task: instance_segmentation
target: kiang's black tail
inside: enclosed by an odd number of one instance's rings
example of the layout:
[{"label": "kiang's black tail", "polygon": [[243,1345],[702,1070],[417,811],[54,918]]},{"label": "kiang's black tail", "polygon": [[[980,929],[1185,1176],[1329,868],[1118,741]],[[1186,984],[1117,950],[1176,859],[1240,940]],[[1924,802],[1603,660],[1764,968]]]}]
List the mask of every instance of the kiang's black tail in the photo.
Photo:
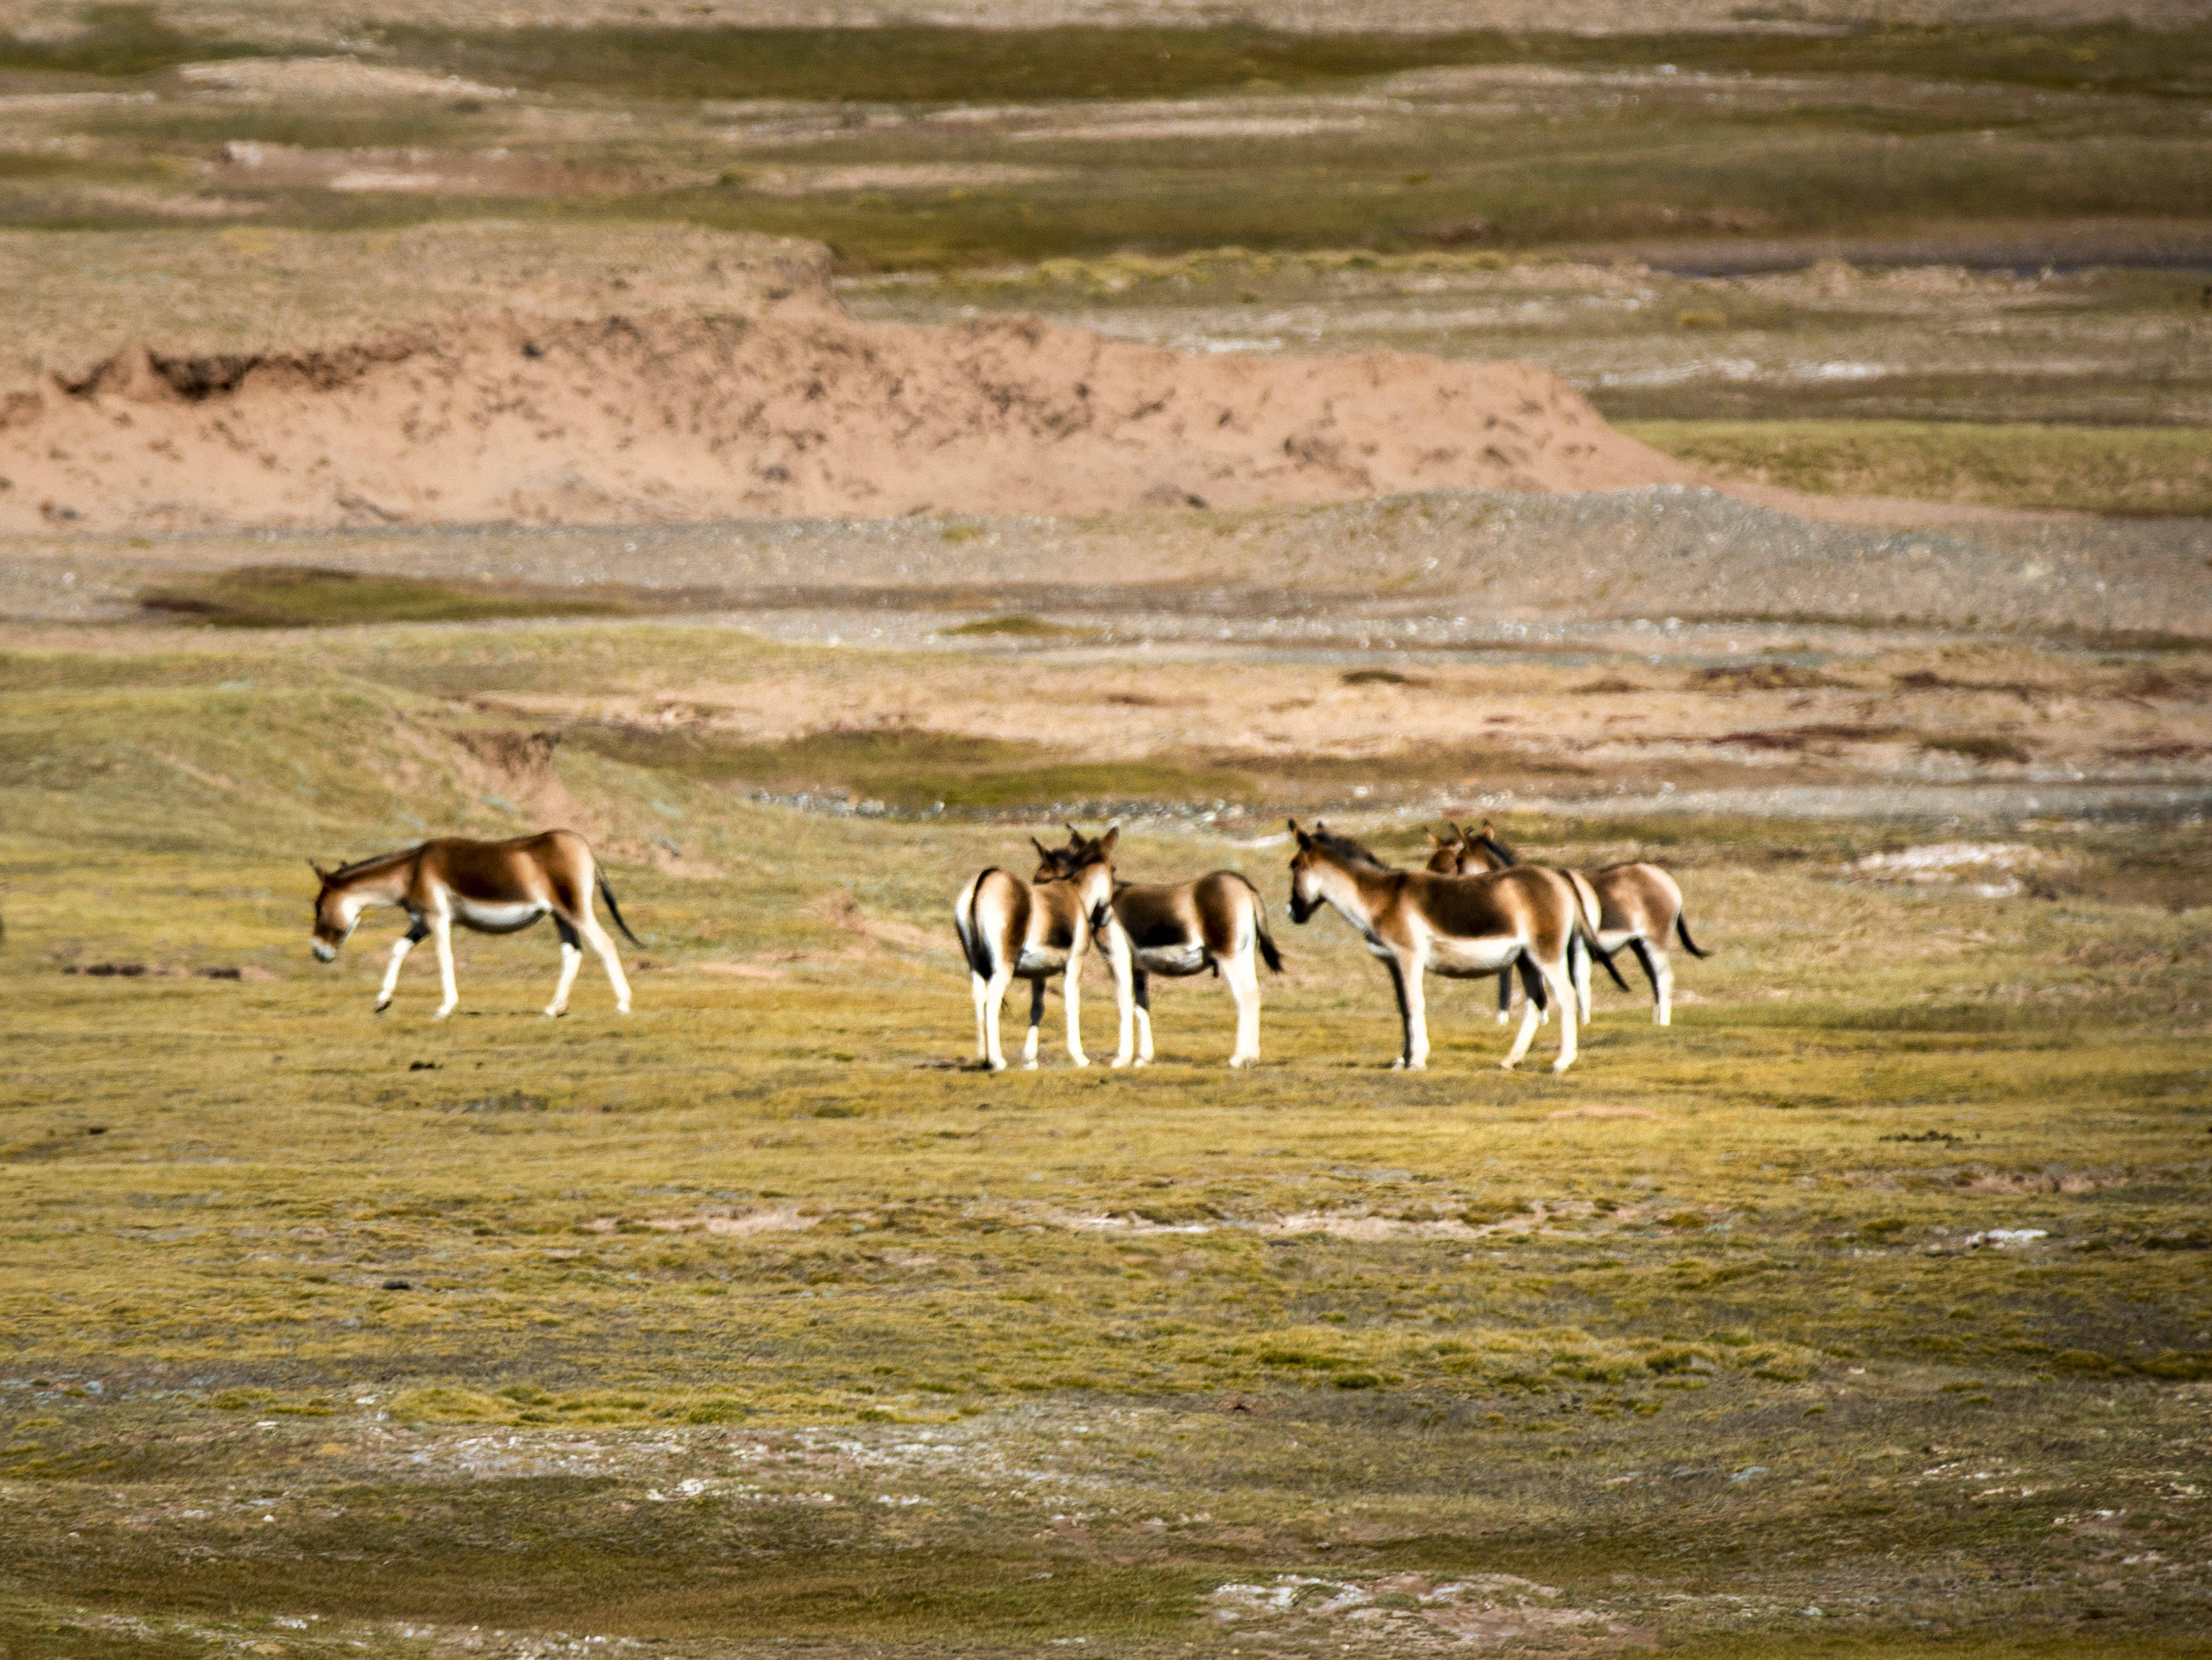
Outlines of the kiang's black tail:
[{"label": "kiang's black tail", "polygon": [[1621,974],[1611,954],[1603,949],[1582,912],[1582,907],[1578,901],[1577,922],[1569,953],[1577,945],[1588,951],[1596,962],[1602,966],[1618,987],[1625,992],[1632,989]]},{"label": "kiang's black tail", "polygon": [[1251,891],[1255,902],[1255,920],[1256,942],[1263,960],[1270,971],[1279,974],[1283,972],[1283,958],[1267,926],[1265,902],[1249,880],[1238,874],[1237,878]]},{"label": "kiang's black tail", "polygon": [[620,913],[613,891],[608,883],[603,871],[595,871],[598,888],[611,918],[623,934],[635,944],[642,946],[643,942],[632,931]]},{"label": "kiang's black tail", "polygon": [[1710,956],[1711,953],[1700,948],[1693,942],[1687,930],[1685,913],[1678,912],[1675,922],[1675,930],[1682,944],[1694,957],[1704,958]]},{"label": "kiang's black tail", "polygon": [[992,967],[975,924],[975,909],[982,883],[1000,868],[989,867],[977,875],[969,890],[967,913],[963,924],[956,915],[956,924],[965,956],[972,972],[987,979],[991,976]]}]

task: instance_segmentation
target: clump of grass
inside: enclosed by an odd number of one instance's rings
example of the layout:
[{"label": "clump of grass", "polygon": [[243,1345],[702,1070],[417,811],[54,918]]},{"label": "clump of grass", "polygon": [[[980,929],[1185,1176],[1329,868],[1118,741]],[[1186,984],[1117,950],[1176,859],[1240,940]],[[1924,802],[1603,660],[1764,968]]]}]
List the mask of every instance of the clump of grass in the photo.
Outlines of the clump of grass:
[{"label": "clump of grass", "polygon": [[574,597],[541,588],[445,581],[297,566],[248,566],[146,589],[138,602],[149,610],[213,627],[240,628],[289,628],[383,622],[470,621],[498,619],[608,616],[634,613],[634,603],[613,598]]},{"label": "clump of grass", "polygon": [[1814,494],[1877,495],[2030,509],[2196,517],[2212,512],[2212,433],[2189,427],[2106,427],[1903,421],[1787,420],[1622,422],[1624,431],[1667,453],[1723,476],[1746,478]]},{"label": "clump of grass", "polygon": [[1954,755],[1979,763],[2001,762],[2024,764],[2031,759],[2031,751],[2022,741],[2000,735],[1959,734],[1923,738],[1919,746],[1922,751]]},{"label": "clump of grass", "polygon": [[155,4],[112,3],[87,6],[80,13],[81,29],[49,38],[0,33],[0,70],[71,73],[112,77],[137,76],[191,62],[264,55],[269,47],[181,31],[163,22]]},{"label": "clump of grass", "polygon": [[819,732],[778,744],[752,744],[714,733],[587,724],[571,730],[575,746],[624,762],[708,782],[741,782],[776,793],[826,792],[913,809],[993,810],[1071,803],[1110,803],[1184,799],[1248,799],[1255,794],[1254,781],[1238,771],[1158,760],[1099,764],[1066,760],[1045,746],[902,729]]},{"label": "clump of grass", "polygon": [[[939,631],[946,636],[956,637],[1069,639],[1096,638],[1096,632],[1059,623],[1026,614],[1010,614],[980,619]],[[952,539],[952,532],[947,531],[947,539]]]}]

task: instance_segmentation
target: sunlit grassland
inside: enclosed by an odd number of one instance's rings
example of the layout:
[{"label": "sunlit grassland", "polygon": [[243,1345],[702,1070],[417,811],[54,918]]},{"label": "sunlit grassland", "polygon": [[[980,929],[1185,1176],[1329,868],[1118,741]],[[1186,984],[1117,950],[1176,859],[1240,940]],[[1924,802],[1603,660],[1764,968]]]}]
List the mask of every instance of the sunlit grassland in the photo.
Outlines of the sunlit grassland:
[{"label": "sunlit grassland", "polygon": [[[173,65],[270,51],[252,42],[194,40],[123,7],[70,41],[0,39],[0,70],[33,88],[143,87],[152,101],[56,112],[8,138],[0,223],[52,228],[155,226],[169,216],[341,230],[475,216],[603,223],[646,218],[824,239],[855,267],[946,269],[1139,247],[1164,252],[1229,243],[1275,249],[1486,245],[1522,249],[1628,239],[1656,245],[1717,234],[1888,234],[1984,226],[2056,229],[2082,218],[2190,225],[2212,213],[2199,106],[2207,95],[2203,31],[1905,29],[1828,36],[1306,35],[1251,28],[522,29],[484,33],[394,27],[362,39],[368,59],[520,89],[520,99],[390,105],[357,95],[220,106],[179,96]],[[270,185],[235,167],[202,185],[231,140],[328,150],[398,146],[592,162],[635,171],[631,182],[540,194],[498,185],[386,191]],[[1034,184],[757,190],[763,168],[1007,161],[1047,170]],[[784,100],[786,118],[848,112],[824,130],[754,131],[751,100]],[[1504,78],[1426,86],[1383,78],[1409,70]],[[1089,106],[1104,126],[1087,134],[1060,117]],[[1201,100],[1147,136],[1167,100]],[[1195,112],[1228,119],[1220,130],[1178,130]],[[949,105],[976,117],[952,124],[928,118]],[[165,205],[155,185],[196,198]]]},{"label": "sunlit grassland", "polygon": [[[1339,923],[1275,924],[1291,971],[1269,984],[1261,1069],[1228,1073],[1229,1001],[1209,980],[1157,986],[1161,1063],[1139,1073],[1068,1068],[1048,1007],[1043,1069],[990,1076],[952,1069],[973,1039],[945,905],[963,878],[1027,846],[1013,826],[811,817],[749,802],[733,782],[564,748],[554,763],[645,941],[626,1021],[588,966],[566,1021],[539,1016],[555,966],[550,936],[461,942],[461,1012],[433,1025],[431,969],[418,958],[385,1017],[369,1010],[392,913],[374,913],[334,969],[307,958],[307,857],[518,823],[423,735],[467,688],[693,672],[702,630],[634,634],[618,666],[580,625],[215,638],[147,655],[12,655],[0,739],[0,1324],[7,1331],[1,1625],[14,1653],[88,1653],[87,1621],[131,1615],[134,1645],[237,1637],[302,1654],[401,1643],[386,1620],[666,1638],[1009,1646],[1081,1634],[1138,1653],[1237,1642],[1207,1611],[1215,1586],[1274,1575],[1525,1573],[1692,1651],[1765,1653],[1826,1603],[1839,1652],[1960,1624],[1991,1654],[2100,1612],[2130,1653],[2191,1640],[2197,1582],[2119,1566],[2120,1553],[2195,1561],[2208,1368],[2206,912],[1872,886],[1843,867],[1909,827],[1689,818],[1504,825],[1548,855],[1595,862],[1639,845],[1679,870],[1710,962],[1677,959],[1685,999],[1669,1031],[1609,991],[1576,1071],[1504,1073],[1487,985],[1436,987],[1430,1072],[1386,1071],[1397,1037],[1381,973]],[[1123,868],[1152,878],[1233,864],[1279,899],[1284,849],[1161,823],[1129,827]],[[2001,832],[2105,860],[2185,857],[2189,827],[2117,823]],[[1086,975],[1090,1050],[1112,1051],[1106,975]],[[1410,858],[1418,833],[1382,822],[1377,847]],[[726,656],[809,660],[725,633]],[[1990,1228],[2041,1237],[1970,1249]]]},{"label": "sunlit grassland", "polygon": [[2212,438],[2190,429],[2059,427],[1936,422],[1784,421],[1625,422],[1623,431],[1712,473],[1823,494],[1871,495],[2106,513],[2201,515],[2212,512]]}]

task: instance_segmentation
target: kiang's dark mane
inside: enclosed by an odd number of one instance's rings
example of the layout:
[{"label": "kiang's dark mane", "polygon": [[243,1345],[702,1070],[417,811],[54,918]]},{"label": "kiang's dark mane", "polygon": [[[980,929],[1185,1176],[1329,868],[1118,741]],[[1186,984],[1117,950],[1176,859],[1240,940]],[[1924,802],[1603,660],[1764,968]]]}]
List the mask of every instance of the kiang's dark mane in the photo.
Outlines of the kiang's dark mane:
[{"label": "kiang's dark mane", "polygon": [[1517,866],[1521,862],[1516,852],[1500,840],[1492,833],[1486,830],[1475,839],[1477,845],[1486,847],[1508,867]]},{"label": "kiang's dark mane", "polygon": [[374,868],[411,857],[419,851],[419,845],[369,857],[344,864],[328,873],[325,880],[331,881],[342,881]]},{"label": "kiang's dark mane", "polygon": [[1310,833],[1313,841],[1326,851],[1340,857],[1380,869],[1393,869],[1363,844],[1347,836],[1317,829]]}]

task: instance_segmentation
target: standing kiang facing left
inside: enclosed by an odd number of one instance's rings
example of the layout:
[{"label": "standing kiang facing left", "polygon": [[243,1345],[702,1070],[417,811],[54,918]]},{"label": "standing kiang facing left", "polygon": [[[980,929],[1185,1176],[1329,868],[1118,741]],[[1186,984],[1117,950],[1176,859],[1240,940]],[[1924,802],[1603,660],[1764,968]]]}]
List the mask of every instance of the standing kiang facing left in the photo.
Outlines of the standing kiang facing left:
[{"label": "standing kiang facing left", "polygon": [[459,1002],[451,942],[453,925],[489,934],[517,933],[550,915],[560,939],[561,971],[553,999],[543,1012],[550,1018],[564,1015],[586,942],[605,966],[620,1013],[630,1012],[631,995],[612,941],[592,912],[595,888],[623,935],[636,943],[586,840],[571,831],[559,829],[498,843],[446,838],[326,869],[310,861],[322,883],[315,905],[313,949],[319,960],[331,962],[367,908],[393,906],[407,912],[412,925],[394,944],[374,1009],[380,1015],[391,1003],[405,956],[425,936],[434,941],[443,995],[433,1019],[447,1019]]}]

